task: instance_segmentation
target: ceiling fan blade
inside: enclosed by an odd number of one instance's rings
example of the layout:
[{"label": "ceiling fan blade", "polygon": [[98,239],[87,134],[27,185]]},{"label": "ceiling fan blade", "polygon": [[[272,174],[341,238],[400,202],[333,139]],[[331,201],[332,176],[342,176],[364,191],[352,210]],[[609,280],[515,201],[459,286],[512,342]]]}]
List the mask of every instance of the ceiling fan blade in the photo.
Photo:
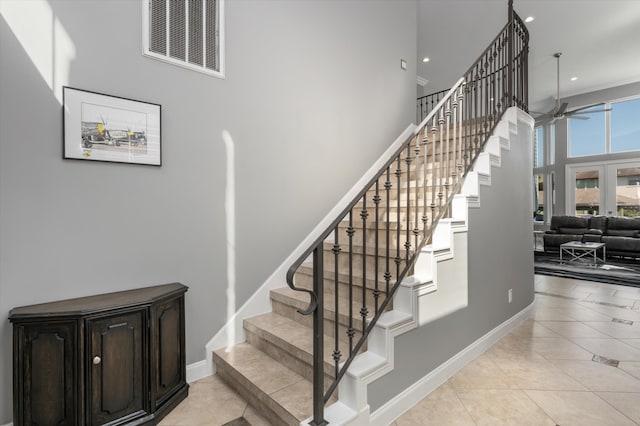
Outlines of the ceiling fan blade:
[{"label": "ceiling fan blade", "polygon": [[544,113],[534,118],[536,124],[545,123],[549,121],[553,118],[552,114],[546,113]]},{"label": "ceiling fan blade", "polygon": [[595,107],[605,105],[604,101],[600,103],[598,103],[587,106],[581,107],[573,110],[567,113],[573,113],[581,111]]},{"label": "ceiling fan blade", "polygon": [[568,103],[565,102],[561,104],[559,108],[555,113],[556,115],[560,115],[564,114],[565,111],[568,106]]},{"label": "ceiling fan blade", "polygon": [[580,120],[588,120],[591,118],[589,117],[578,116],[572,115],[565,115],[565,118]]},{"label": "ceiling fan blade", "polygon": [[569,112],[565,113],[565,116],[581,115],[588,114],[603,112],[612,111],[609,109],[604,109],[602,110],[587,111],[577,112]]}]

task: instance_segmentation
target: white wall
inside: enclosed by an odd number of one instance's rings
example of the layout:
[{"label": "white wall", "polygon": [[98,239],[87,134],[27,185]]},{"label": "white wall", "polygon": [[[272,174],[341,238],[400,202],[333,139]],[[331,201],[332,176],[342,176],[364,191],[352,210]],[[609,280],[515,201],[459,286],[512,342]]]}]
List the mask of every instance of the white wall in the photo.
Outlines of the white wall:
[{"label": "white wall", "polygon": [[[141,56],[141,6],[139,1],[36,0],[25,2],[2,0],[0,23],[0,316],[7,318],[11,307],[177,281],[190,286],[187,296],[187,363],[205,359],[204,345],[226,321],[225,151],[220,132],[227,129],[235,143],[236,302],[238,306],[250,296],[402,130],[415,118],[416,3],[412,1],[226,1],[226,79],[217,79]],[[59,101],[62,85],[162,104],[162,168],[62,160],[62,110]],[[0,424],[11,421],[11,325],[6,320],[0,324]],[[400,70],[400,58],[408,60],[409,71]]]}]

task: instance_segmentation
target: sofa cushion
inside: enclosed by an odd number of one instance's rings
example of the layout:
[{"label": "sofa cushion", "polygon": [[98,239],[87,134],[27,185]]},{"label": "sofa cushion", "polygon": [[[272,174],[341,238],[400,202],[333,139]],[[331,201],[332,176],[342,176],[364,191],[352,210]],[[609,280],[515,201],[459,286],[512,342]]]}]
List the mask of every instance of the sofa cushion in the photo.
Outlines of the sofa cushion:
[{"label": "sofa cushion", "polygon": [[640,218],[611,217],[607,221],[607,230],[631,230],[640,231]]},{"label": "sofa cushion", "polygon": [[588,228],[584,228],[564,227],[559,227],[557,232],[564,234],[581,235],[585,234],[588,230]]},{"label": "sofa cushion", "polygon": [[603,232],[603,233],[606,232],[608,220],[608,216],[594,216],[589,219],[589,228],[592,229],[597,229]]},{"label": "sofa cushion", "polygon": [[626,252],[640,256],[640,238],[619,237],[603,236],[602,238],[602,242],[605,243],[607,252],[611,251],[614,252]]},{"label": "sofa cushion", "polygon": [[589,228],[589,222],[588,218],[577,217],[575,216],[552,216],[550,227],[552,230],[556,230],[562,227],[567,228]]},{"label": "sofa cushion", "polygon": [[607,236],[630,237],[634,238],[638,238],[640,233],[640,231],[634,230],[623,230],[609,229],[607,233]]}]

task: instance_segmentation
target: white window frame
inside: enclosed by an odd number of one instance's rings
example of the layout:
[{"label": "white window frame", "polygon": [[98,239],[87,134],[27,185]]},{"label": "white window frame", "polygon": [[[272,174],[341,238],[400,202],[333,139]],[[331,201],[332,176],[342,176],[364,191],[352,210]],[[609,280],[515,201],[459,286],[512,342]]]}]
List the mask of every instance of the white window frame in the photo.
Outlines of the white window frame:
[{"label": "white window frame", "polygon": [[[225,77],[225,14],[224,12],[225,0],[217,0],[218,8],[218,26],[217,31],[218,35],[219,67],[218,71],[214,70],[195,64],[189,62],[188,58],[184,61],[169,56],[156,53],[149,50],[150,39],[149,38],[149,20],[150,0],[142,0],[142,54],[147,57],[165,62],[208,75],[224,79]],[[188,14],[188,8],[187,6],[186,32],[188,35],[188,27],[189,23]],[[188,36],[186,39],[186,53],[188,56]],[[206,38],[203,42],[203,48],[206,53]],[[203,60],[203,64],[206,64],[206,56]],[[169,43],[166,44],[168,49]],[[186,4],[188,0],[184,0]],[[203,7],[203,14],[205,13]]]},{"label": "white window frame", "polygon": [[[555,164],[555,124],[547,124],[539,127],[534,127],[534,133],[537,133],[537,129],[541,128],[543,137],[543,164],[533,168],[533,179],[536,183],[535,177],[539,175],[543,176],[544,204],[544,221],[536,221],[534,216],[533,222],[537,225],[544,224],[549,224],[556,208],[555,201],[555,190],[554,186],[555,182],[554,170]],[[534,186],[536,193],[535,197],[537,197],[537,182]],[[533,153],[537,153],[537,148]]]}]

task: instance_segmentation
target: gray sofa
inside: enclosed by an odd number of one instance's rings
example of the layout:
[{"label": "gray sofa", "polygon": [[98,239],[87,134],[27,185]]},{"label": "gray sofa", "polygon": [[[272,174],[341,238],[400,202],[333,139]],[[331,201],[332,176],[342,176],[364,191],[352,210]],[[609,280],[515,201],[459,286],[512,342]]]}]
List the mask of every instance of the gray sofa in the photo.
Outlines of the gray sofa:
[{"label": "gray sofa", "polygon": [[607,256],[618,256],[640,258],[640,218],[613,217],[599,216],[588,217],[565,216],[553,216],[551,221],[550,230],[546,231],[543,237],[545,252],[556,252],[560,250],[560,245],[570,241],[599,242],[605,243]]}]

